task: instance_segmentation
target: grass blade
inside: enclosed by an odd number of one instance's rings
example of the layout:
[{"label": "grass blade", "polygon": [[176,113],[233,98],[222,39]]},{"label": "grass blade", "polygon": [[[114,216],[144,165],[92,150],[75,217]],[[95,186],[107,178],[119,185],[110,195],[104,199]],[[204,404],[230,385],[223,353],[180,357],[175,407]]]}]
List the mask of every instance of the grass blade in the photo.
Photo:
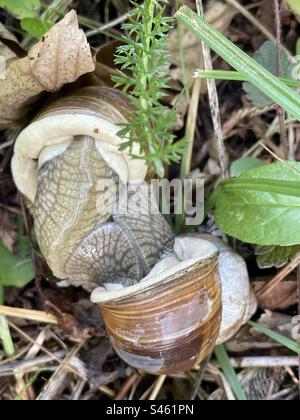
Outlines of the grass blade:
[{"label": "grass blade", "polygon": [[[7,356],[13,356],[15,353],[15,351],[12,339],[10,333],[9,325],[5,316],[0,315],[0,338],[2,341],[3,349]],[[2,304],[4,300],[4,290],[3,286],[0,285],[0,304]]]},{"label": "grass blade", "polygon": [[175,16],[179,22],[185,25],[188,29],[192,31],[214,51],[236,70],[247,76],[248,80],[284,109],[292,116],[300,120],[300,96],[284,84],[276,77],[250,57],[211,25],[206,20],[199,16],[187,6],[182,6]]},{"label": "grass blade", "polygon": [[[214,70],[210,71],[202,70],[197,70],[194,75],[194,78],[201,79],[206,79],[223,80],[234,81],[249,82],[248,76],[236,71],[232,71]],[[278,79],[287,86],[296,89],[300,88],[300,81],[296,80],[283,78],[279,77]]]},{"label": "grass blade", "polygon": [[251,321],[249,321],[249,324],[257,330],[261,332],[274,340],[290,350],[299,355],[300,355],[300,344],[299,344],[295,341],[293,341],[278,333],[261,324]]},{"label": "grass blade", "polygon": [[237,399],[243,401],[247,400],[246,394],[245,393],[240,383],[233,367],[227,353],[225,348],[224,345],[220,345],[215,348],[215,354],[218,361],[228,382],[230,385]]}]

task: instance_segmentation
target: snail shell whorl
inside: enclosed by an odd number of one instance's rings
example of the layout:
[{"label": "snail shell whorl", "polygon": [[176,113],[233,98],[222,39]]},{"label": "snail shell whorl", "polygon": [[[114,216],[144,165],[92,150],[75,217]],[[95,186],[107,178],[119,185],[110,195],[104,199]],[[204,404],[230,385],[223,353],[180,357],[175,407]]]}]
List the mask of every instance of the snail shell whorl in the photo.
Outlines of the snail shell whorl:
[{"label": "snail shell whorl", "polygon": [[[15,182],[19,190],[32,203],[34,202],[38,185],[38,171],[40,166],[47,161],[62,154],[74,139],[79,136],[86,136],[94,139],[96,148],[104,160],[119,177],[124,184],[128,182],[145,180],[147,169],[144,160],[132,159],[126,151],[120,152],[119,147],[122,141],[118,135],[120,130],[119,123],[126,121],[126,111],[130,106],[127,96],[113,89],[95,86],[79,89],[55,100],[46,105],[32,122],[20,134],[16,142],[12,164],[12,169]],[[134,147],[133,153],[140,156],[140,151]]]},{"label": "snail shell whorl", "polygon": [[[182,261],[168,267],[163,267],[159,270],[154,269],[145,279],[137,285],[116,292],[94,291],[92,295],[92,300],[100,305],[107,330],[114,348],[120,356],[131,365],[154,374],[168,374],[193,368],[208,356],[212,351],[219,333],[221,318],[221,290],[218,269],[217,249],[208,245],[205,241],[199,240],[192,245],[194,255],[189,255],[189,249],[185,248],[181,256]],[[184,239],[175,239],[175,243],[181,241],[185,247]]]},{"label": "snail shell whorl", "polygon": [[218,238],[210,235],[196,234],[193,237],[203,238],[217,247],[219,251],[219,272],[222,288],[222,322],[217,344],[223,343],[231,339],[239,330],[242,326],[248,322],[257,310],[257,303],[252,286],[251,287],[247,266],[245,260],[228,245]]}]

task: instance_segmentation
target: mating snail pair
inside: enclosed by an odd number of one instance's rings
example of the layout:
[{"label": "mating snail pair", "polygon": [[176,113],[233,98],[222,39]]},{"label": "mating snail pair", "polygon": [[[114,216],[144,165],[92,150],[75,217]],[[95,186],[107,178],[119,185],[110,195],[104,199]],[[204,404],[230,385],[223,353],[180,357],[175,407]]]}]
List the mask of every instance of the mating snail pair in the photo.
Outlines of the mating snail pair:
[{"label": "mating snail pair", "polygon": [[[55,276],[76,286],[82,286],[92,292],[92,301],[99,304],[113,346],[119,355],[131,365],[156,374],[169,373],[192,368],[208,356],[217,342],[224,342],[233,335],[255,310],[255,302],[251,297],[248,275],[244,261],[221,241],[211,237],[190,236],[174,237],[166,221],[159,212],[144,211],[150,196],[147,189],[136,206],[135,193],[148,173],[143,160],[134,160],[127,153],[119,150],[118,124],[126,120],[126,109],[130,106],[126,95],[110,88],[93,86],[79,89],[47,104],[30,124],[22,131],[17,140],[12,164],[14,179],[20,191],[28,200],[34,219],[37,238],[42,252]],[[117,191],[118,203],[107,204],[113,191]],[[121,212],[123,196],[127,197],[127,211]],[[99,188],[99,181],[109,180],[107,189]]]}]

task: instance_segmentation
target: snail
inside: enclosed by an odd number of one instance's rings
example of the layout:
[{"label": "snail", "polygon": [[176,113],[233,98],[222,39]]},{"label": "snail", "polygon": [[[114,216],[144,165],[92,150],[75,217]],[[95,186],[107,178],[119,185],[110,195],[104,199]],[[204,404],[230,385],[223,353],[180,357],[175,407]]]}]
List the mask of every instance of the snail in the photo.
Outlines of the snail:
[{"label": "snail", "polygon": [[192,235],[204,239],[215,245],[218,249],[219,253],[219,273],[222,289],[222,321],[220,331],[217,342],[217,344],[222,344],[231,339],[239,330],[242,326],[248,322],[255,313],[257,309],[257,301],[255,297],[254,290],[250,284],[247,266],[244,259],[227,244],[217,237],[210,235],[197,233]]},{"label": "snail", "polygon": [[[16,185],[25,198],[33,215],[37,240],[49,266],[57,278],[90,291],[92,301],[100,306],[108,334],[117,353],[131,365],[154,374],[165,374],[189,369],[197,365],[212,352],[216,342],[224,342],[238,330],[255,308],[249,304],[250,285],[248,275],[242,259],[214,239],[188,235],[175,238],[160,210],[151,185],[143,182],[147,177],[147,167],[143,159],[133,159],[126,150],[120,151],[121,140],[118,136],[119,124],[126,121],[127,111],[131,106],[127,96],[112,88],[93,86],[78,89],[48,102],[30,124],[22,130],[16,141],[12,163],[12,171]],[[225,298],[232,294],[232,284],[228,279],[231,275],[238,283],[240,274],[243,291],[239,295],[241,303]],[[139,148],[131,151],[139,157]],[[233,314],[234,320],[227,320]]]}]

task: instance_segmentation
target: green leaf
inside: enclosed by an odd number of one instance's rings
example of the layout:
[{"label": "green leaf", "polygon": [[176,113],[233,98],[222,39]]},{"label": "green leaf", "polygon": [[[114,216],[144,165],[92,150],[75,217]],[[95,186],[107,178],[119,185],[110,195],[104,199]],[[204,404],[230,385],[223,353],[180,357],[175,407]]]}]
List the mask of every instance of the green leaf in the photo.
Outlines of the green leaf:
[{"label": "green leaf", "polygon": [[246,394],[241,386],[241,385],[233,367],[231,363],[225,348],[224,345],[220,345],[215,348],[215,354],[219,363],[220,364],[225,376],[233,391],[237,399],[243,401],[247,400]]},{"label": "green leaf", "polygon": [[300,250],[300,245],[293,246],[286,247],[278,246],[257,246],[255,252],[257,259],[258,266],[262,269],[272,268],[273,267],[280,268],[286,265]]},{"label": "green leaf", "polygon": [[299,56],[300,54],[300,38],[298,38],[296,46],[296,56]]},{"label": "green leaf", "polygon": [[[270,41],[266,41],[253,56],[256,61],[273,74],[276,75],[277,68],[276,47],[274,43]],[[272,100],[254,85],[250,83],[244,83],[243,86],[244,89],[247,94],[247,98],[257,107],[264,107],[272,104]],[[281,72],[280,76],[290,80],[291,77],[293,64],[292,64],[287,52],[282,46],[280,49],[280,58]]]},{"label": "green leaf", "polygon": [[238,177],[221,183],[214,194],[215,218],[217,225],[228,234],[245,242],[261,245],[274,245],[287,246],[300,244],[300,163],[293,161],[279,162],[253,169]]},{"label": "green leaf", "polygon": [[248,78],[250,82],[256,86],[291,115],[300,121],[300,96],[291,89],[284,85],[280,80],[250,57],[211,25],[206,20],[199,16],[189,8],[183,5],[175,15],[178,21],[194,32],[215,52],[234,68]]},{"label": "green leaf", "polygon": [[10,286],[23,287],[27,284],[34,278],[35,272],[34,267],[32,261],[30,257],[30,247],[27,240],[23,237],[19,237],[19,243],[18,243],[20,252],[18,256],[13,255],[3,244],[4,243],[0,242],[0,286]]},{"label": "green leaf", "polygon": [[21,20],[25,18],[32,18],[37,17],[37,15],[41,7],[41,1],[39,0],[0,0],[0,7],[5,8],[8,12],[12,14],[16,17]]},{"label": "green leaf", "polygon": [[231,171],[232,176],[237,177],[241,175],[251,169],[259,167],[264,165],[264,164],[261,160],[251,157],[244,157],[240,159],[239,159],[232,163],[230,171]]},{"label": "green leaf", "polygon": [[298,0],[288,0],[288,3],[290,7],[295,14],[300,15],[300,1]]},{"label": "green leaf", "polygon": [[297,354],[300,354],[300,345],[295,341],[293,341],[278,333],[272,330],[261,324],[251,321],[249,321],[249,324],[257,330],[261,332],[274,340],[290,350]]},{"label": "green leaf", "polygon": [[34,17],[36,18],[28,18],[22,19],[21,24],[22,29],[23,29],[28,33],[34,37],[38,39],[41,39],[45,33],[49,31],[52,27],[53,23],[49,21],[43,21],[38,17]]}]

